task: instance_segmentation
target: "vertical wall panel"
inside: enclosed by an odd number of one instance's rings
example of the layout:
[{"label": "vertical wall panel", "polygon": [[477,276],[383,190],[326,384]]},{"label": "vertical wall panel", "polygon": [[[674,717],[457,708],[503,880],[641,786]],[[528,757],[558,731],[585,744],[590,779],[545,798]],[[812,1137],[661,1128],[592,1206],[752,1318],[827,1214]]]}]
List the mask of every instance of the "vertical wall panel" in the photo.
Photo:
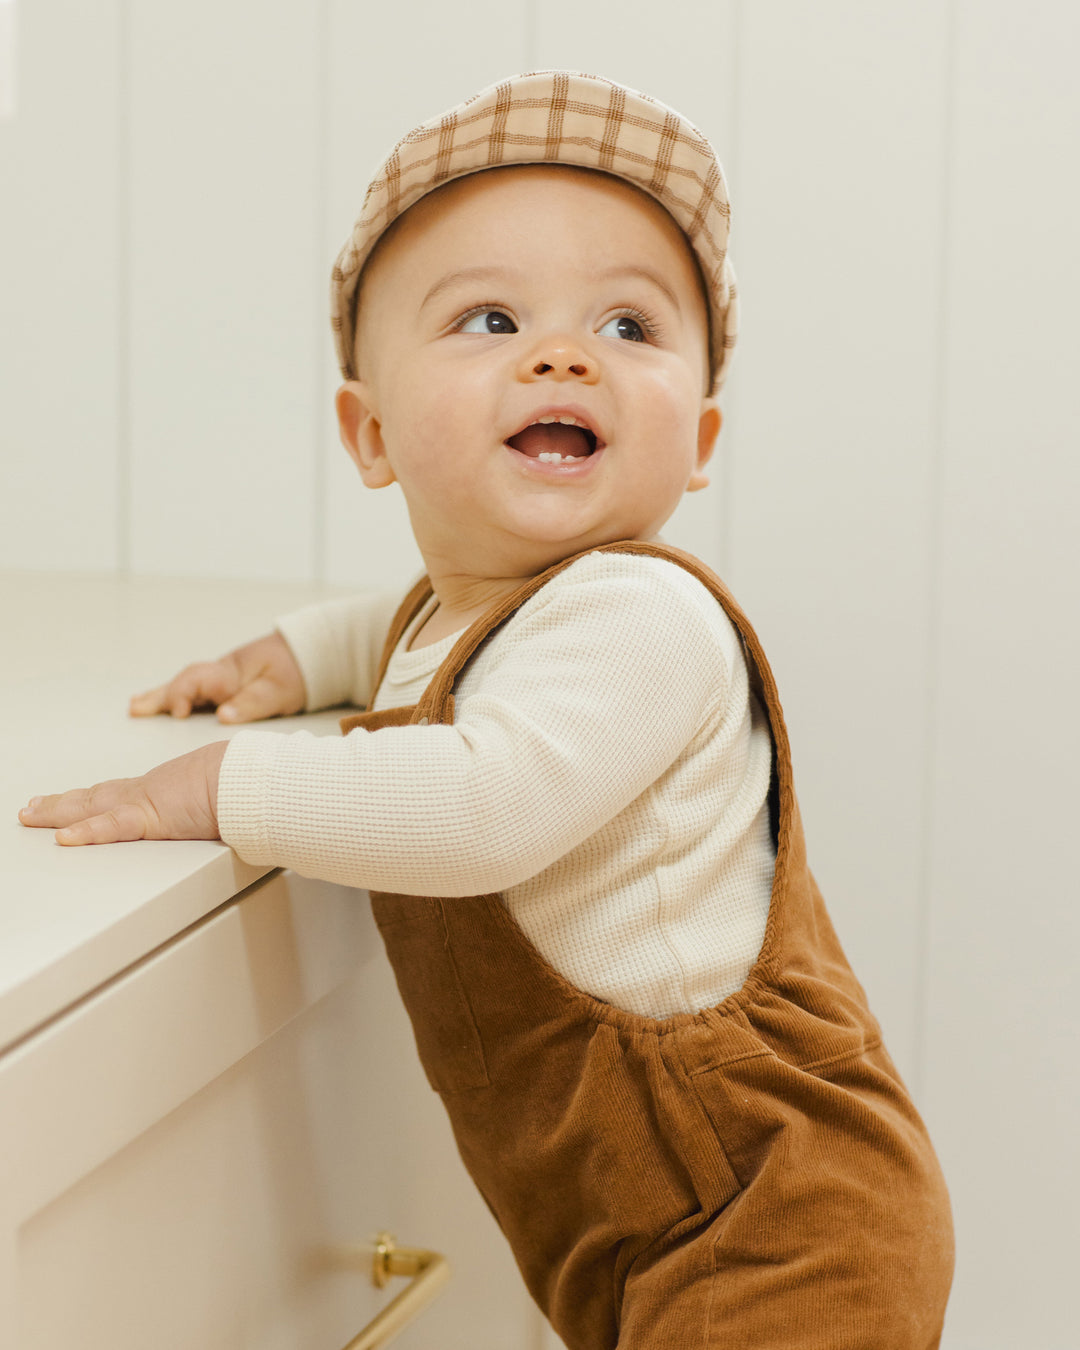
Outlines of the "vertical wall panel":
[{"label": "vertical wall panel", "polygon": [[123,90],[119,6],[114,0],[87,7],[76,0],[38,0],[18,6],[18,107],[14,118],[0,122],[0,502],[3,508],[0,566],[107,570],[118,563],[117,475],[123,461],[117,405],[119,346],[119,108]]},{"label": "vertical wall panel", "polygon": [[796,780],[807,826],[810,857],[840,933],[903,1072],[915,1077],[920,977],[922,856],[931,544],[947,9],[930,0],[867,5],[858,0],[830,0],[811,6],[784,0],[743,5],[739,76],[740,192],[735,201],[735,255],[741,283],[743,325],[733,382],[738,392],[730,580],[757,623],[773,660],[792,730]]},{"label": "vertical wall panel", "polygon": [[[662,8],[647,0],[632,0],[619,6],[614,23],[612,6],[601,3],[583,5],[572,0],[559,0],[539,8],[535,32],[535,68],[561,67],[580,70],[625,83],[675,108],[701,128],[719,153],[734,198],[733,159],[735,100],[735,1],[727,0],[675,0]],[[734,451],[730,423],[724,427],[710,471],[711,485],[707,490],[686,496],[662,534],[668,542],[691,550],[721,572],[726,565],[726,465]]]},{"label": "vertical wall panel", "polygon": [[328,291],[331,265],[359,213],[369,177],[398,138],[416,125],[500,78],[527,68],[525,5],[482,0],[467,6],[447,6],[432,0],[401,7],[360,5],[349,0],[331,0],[328,141],[328,232],[324,240],[325,267],[320,297],[320,329],[328,374],[323,388],[324,510],[325,515],[324,566],[327,579],[376,587],[400,584],[423,567],[411,538],[404,502],[396,485],[375,492],[365,489],[339,441],[331,407],[337,369],[329,333]]},{"label": "vertical wall panel", "polygon": [[317,409],[319,296],[312,292],[321,221],[318,78],[322,32],[320,5],[268,8],[254,0],[191,0],[178,6],[131,0],[131,310],[132,563],[136,571],[262,578],[308,576],[313,558],[313,458]]},{"label": "vertical wall panel", "polygon": [[1080,930],[1076,862],[1069,856],[1076,836],[1080,590],[1075,518],[1080,492],[1076,422],[1080,295],[1080,197],[1075,174],[1080,116],[1075,54],[1080,50],[1080,14],[1074,6],[1042,0],[1019,9],[1004,0],[959,0],[949,261],[949,313],[932,885],[933,919],[927,1029],[927,1109],[952,1185],[958,1225],[958,1276],[949,1319],[951,1348],[977,1350],[1077,1345],[1076,1257],[1080,1247],[1080,1203],[1077,970]]}]

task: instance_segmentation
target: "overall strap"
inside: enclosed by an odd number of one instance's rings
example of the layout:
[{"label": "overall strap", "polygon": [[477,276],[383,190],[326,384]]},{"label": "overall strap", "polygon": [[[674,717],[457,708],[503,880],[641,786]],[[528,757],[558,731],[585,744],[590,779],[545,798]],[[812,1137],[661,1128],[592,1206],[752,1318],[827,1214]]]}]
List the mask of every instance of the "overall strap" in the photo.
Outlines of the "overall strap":
[{"label": "overall strap", "polygon": [[[661,558],[682,567],[700,581],[720,604],[740,636],[746,657],[750,686],[765,709],[773,740],[773,782],[770,791],[770,817],[777,848],[774,894],[785,895],[793,875],[800,876],[806,871],[805,845],[794,788],[789,739],[774,677],[757,635],[747,617],[719,577],[696,557],[672,546],[625,539],[584,551],[561,561],[532,578],[466,629],[434,676],[415,708],[401,713],[402,721],[452,725],[454,718],[453,688],[462,670],[481,645],[535,593],[561,571],[591,553],[636,554]],[[781,958],[784,928],[783,905],[770,904],[764,939],[755,971],[770,972]]]},{"label": "overall strap", "polygon": [[417,708],[417,720],[424,716],[432,723],[453,723],[453,688],[464,667],[484,642],[530,598],[556,575],[589,553],[636,554],[657,557],[677,564],[692,574],[716,597],[741,637],[747,655],[751,684],[767,712],[776,749],[777,771],[782,795],[791,791],[792,781],[789,741],[775,681],[761,644],[750,622],[725,585],[715,573],[694,556],[675,547],[632,540],[623,540],[586,550],[561,561],[526,582],[468,627],[458,640],[426,689]]},{"label": "overall strap", "polygon": [[[759,640],[747,617],[719,577],[696,557],[676,547],[633,540],[623,540],[588,549],[561,561],[524,583],[464,630],[415,706],[354,714],[340,720],[344,735],[361,726],[369,730],[420,723],[453,725],[454,718],[454,687],[461,672],[483,643],[546,583],[576,561],[592,553],[636,554],[664,559],[691,573],[716,598],[739,634],[744,647],[751,686],[766,711],[772,734],[776,796],[771,809],[777,844],[777,881],[785,881],[795,853],[803,855],[788,735],[774,677]],[[408,626],[434,592],[426,575],[415,584],[400,607],[388,633],[372,697],[383,679],[390,657]],[[775,905],[770,912],[762,955],[770,957],[778,941]]]},{"label": "overall strap", "polygon": [[[407,594],[398,609],[388,631],[368,702],[368,710],[372,707],[378,690],[383,680],[392,655],[409,625],[434,593],[429,578],[425,575],[420,578]],[[339,720],[343,735],[363,724],[370,730],[375,729],[370,712],[349,715]],[[394,716],[389,724],[402,724],[401,710],[393,710]]]}]

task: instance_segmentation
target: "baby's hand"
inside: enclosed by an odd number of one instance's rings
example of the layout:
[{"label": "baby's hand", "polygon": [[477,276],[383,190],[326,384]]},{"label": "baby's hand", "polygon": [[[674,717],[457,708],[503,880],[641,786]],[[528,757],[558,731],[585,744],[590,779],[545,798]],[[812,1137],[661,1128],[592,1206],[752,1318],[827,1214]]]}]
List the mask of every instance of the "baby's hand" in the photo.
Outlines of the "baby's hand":
[{"label": "baby's hand", "polygon": [[301,673],[289,647],[280,634],[274,633],[239,648],[217,661],[198,663],[187,667],[165,685],[134,697],[129,704],[130,716],[149,716],[164,712],[184,719],[196,708],[217,707],[217,719],[226,723],[238,723],[300,712],[305,706],[305,690]]},{"label": "baby's hand", "polygon": [[19,812],[19,819],[25,826],[57,828],[56,842],[63,845],[97,844],[144,839],[218,839],[217,790],[220,768],[228,743],[222,740],[161,764],[139,778],[112,780],[89,788],[35,798]]}]

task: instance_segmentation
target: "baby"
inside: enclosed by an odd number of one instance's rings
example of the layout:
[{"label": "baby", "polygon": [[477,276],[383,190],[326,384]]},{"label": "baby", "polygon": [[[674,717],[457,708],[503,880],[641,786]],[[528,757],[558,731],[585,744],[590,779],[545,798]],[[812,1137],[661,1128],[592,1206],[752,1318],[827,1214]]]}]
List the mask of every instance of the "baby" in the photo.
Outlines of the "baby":
[{"label": "baby", "polygon": [[34,800],[19,816],[68,845],[148,838],[222,838],[244,858],[368,889],[429,1078],[445,1103],[463,1159],[508,1238],[530,1291],[571,1350],[757,1346],[778,1350],[926,1350],[938,1344],[952,1270],[950,1205],[932,1148],[835,936],[808,868],[783,719],[771,673],[751,626],[721,582],[698,561],[657,541],[683,493],[699,489],[722,424],[718,399],[736,334],[724,176],[706,139],[673,110],[601,78],[554,70],[508,79],[409,134],[378,171],[334,274],[334,323],[345,382],[336,396],[341,437],[368,488],[400,484],[427,573],[407,595],[330,603],[282,619],[278,631],[132,701],[136,716],[211,706],[229,723],[351,702],[367,709],[344,719],[342,739],[245,731],[134,778]]}]

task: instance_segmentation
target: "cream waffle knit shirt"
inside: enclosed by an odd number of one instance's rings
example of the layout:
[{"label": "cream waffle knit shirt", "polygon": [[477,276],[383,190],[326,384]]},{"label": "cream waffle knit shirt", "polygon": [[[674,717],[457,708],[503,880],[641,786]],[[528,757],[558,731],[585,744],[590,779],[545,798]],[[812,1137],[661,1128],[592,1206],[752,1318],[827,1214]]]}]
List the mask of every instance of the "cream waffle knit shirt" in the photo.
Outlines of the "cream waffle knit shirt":
[{"label": "cream waffle knit shirt", "polygon": [[[222,763],[218,802],[220,835],[246,860],[371,890],[450,897],[501,892],[510,912],[543,957],[572,984],[622,1009],[656,1018],[712,1006],[741,986],[762,945],[776,859],[766,810],[772,752],[766,718],[750,690],[740,639],[714,596],[678,564],[650,556],[594,552],[572,564],[532,596],[478,652],[457,682],[454,725],[357,730],[342,738],[243,730],[235,735]],[[285,616],[278,625],[302,668],[309,710],[346,702],[367,704],[383,642],[400,595],[334,601]],[[411,652],[407,645],[432,609],[421,612],[396,648],[374,706],[414,705],[455,642],[455,636]]]}]

